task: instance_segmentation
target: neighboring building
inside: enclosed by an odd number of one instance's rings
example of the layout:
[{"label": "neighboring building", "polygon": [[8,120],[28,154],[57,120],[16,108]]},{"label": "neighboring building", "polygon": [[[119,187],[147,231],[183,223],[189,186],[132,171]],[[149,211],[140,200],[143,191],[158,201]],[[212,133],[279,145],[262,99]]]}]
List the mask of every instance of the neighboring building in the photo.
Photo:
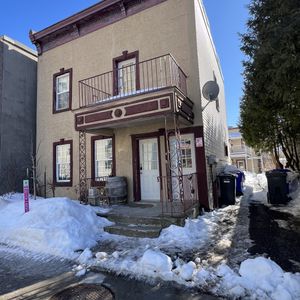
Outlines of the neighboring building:
[{"label": "neighboring building", "polygon": [[[128,179],[128,201],[158,201],[174,203],[166,209],[177,209],[186,212],[197,202],[206,209],[213,208],[212,185],[216,172],[229,160],[226,152],[228,137],[226,122],[225,99],[222,73],[202,1],[198,0],[105,0],[39,32],[30,34],[32,42],[36,45],[39,54],[38,71],[37,139],[40,143],[40,171],[45,169],[56,187],[56,195],[79,197],[84,200],[89,185],[99,186],[110,175],[124,176]],[[203,113],[202,108],[207,102],[201,95],[203,84],[214,79],[219,84],[220,90],[218,101],[209,104]]]},{"label": "neighboring building", "polygon": [[[229,127],[228,131],[229,131],[230,156],[233,165],[236,165],[239,169],[252,172],[259,173],[264,171],[265,167],[263,163],[263,159],[261,153],[246,145],[246,144],[238,128],[234,127]],[[265,154],[266,164],[269,156]],[[268,161],[268,165],[272,162]]]},{"label": "neighboring building", "polygon": [[31,154],[35,147],[36,103],[37,77],[37,53],[24,45],[6,36],[1,36],[0,39],[0,194],[13,191],[20,191],[22,188],[22,180],[26,175],[26,169],[31,167]]}]

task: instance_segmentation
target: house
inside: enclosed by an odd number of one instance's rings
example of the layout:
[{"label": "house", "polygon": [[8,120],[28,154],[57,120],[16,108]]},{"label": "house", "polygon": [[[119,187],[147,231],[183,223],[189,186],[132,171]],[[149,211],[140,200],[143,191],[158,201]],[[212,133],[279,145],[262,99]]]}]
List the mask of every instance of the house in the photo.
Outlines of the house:
[{"label": "house", "polygon": [[[110,176],[126,177],[129,202],[161,202],[165,214],[185,214],[192,208],[199,205],[205,209],[213,209],[213,196],[212,183],[217,173],[228,160],[227,145],[228,139],[223,78],[220,65],[211,34],[208,20],[201,0],[104,0],[92,6],[38,32],[30,32],[30,37],[38,51],[37,140],[41,142],[39,149],[40,162],[39,169],[47,171],[47,177],[51,179],[57,195],[78,197],[85,202],[90,186],[103,186]],[[218,99],[205,107],[208,101],[202,97],[202,88],[207,81],[216,81],[220,89]]]},{"label": "house", "polygon": [[22,182],[31,166],[31,155],[34,151],[35,145],[36,104],[37,74],[37,53],[24,45],[6,36],[1,36],[0,39],[0,194],[9,192],[22,190]]},{"label": "house", "polygon": [[240,134],[239,128],[235,127],[229,127],[228,130],[229,133],[230,155],[232,162],[232,164],[236,165],[239,169],[251,172],[257,173],[274,168],[274,164],[270,156],[266,153],[261,153],[260,151],[256,151],[252,148],[247,145],[244,140],[241,133]]}]

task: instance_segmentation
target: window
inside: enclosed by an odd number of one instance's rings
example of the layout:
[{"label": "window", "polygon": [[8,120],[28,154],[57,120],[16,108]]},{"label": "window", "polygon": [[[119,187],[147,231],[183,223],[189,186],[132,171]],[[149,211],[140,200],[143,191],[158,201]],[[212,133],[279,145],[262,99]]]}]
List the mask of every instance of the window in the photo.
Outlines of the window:
[{"label": "window", "polygon": [[[182,134],[181,137],[180,142],[180,146],[182,163],[183,173],[186,174],[190,174],[196,172],[195,155],[195,141],[194,134]],[[177,166],[177,153],[176,155],[177,143],[176,139],[173,135],[170,139],[170,155],[173,167]]]},{"label": "window", "polygon": [[224,143],[224,154],[227,158],[229,154],[228,150],[228,147],[226,143]]},{"label": "window", "polygon": [[191,139],[187,138],[182,138],[181,141],[181,148],[182,166],[184,168],[192,168],[192,143]]},{"label": "window", "polygon": [[103,177],[114,175],[114,137],[92,137],[92,159],[93,163],[92,168],[92,177],[94,180],[94,182],[98,182],[103,181]]},{"label": "window", "polygon": [[67,141],[61,140],[60,142],[54,143],[54,164],[53,177],[55,185],[60,186],[72,186],[72,141]]},{"label": "window", "polygon": [[136,91],[136,58],[132,58],[118,63],[118,91],[120,95],[128,94],[132,93]]},{"label": "window", "polygon": [[54,74],[54,82],[53,80],[54,87],[54,91],[53,112],[56,113],[66,111],[71,109],[71,105],[72,85],[72,69],[67,70],[61,69],[60,73]]},{"label": "window", "polygon": [[113,83],[114,89],[114,95],[118,95],[127,96],[125,95],[134,93],[140,89],[139,70],[139,51],[128,53],[128,51],[123,51],[122,55],[113,59],[113,65],[114,79]]}]

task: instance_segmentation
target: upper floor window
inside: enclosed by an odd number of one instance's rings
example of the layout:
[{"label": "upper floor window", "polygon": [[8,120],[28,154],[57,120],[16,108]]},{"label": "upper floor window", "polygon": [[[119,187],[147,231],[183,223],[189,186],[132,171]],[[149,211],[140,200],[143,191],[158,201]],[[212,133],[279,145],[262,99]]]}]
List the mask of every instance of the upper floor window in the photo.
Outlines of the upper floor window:
[{"label": "upper floor window", "polygon": [[139,51],[128,53],[128,51],[124,51],[122,55],[113,59],[114,81],[113,79],[114,91],[114,95],[120,95],[125,96],[136,92],[140,88],[139,67]]},{"label": "upper floor window", "polygon": [[118,94],[123,95],[132,93],[136,91],[136,58],[132,58],[132,59],[125,60],[118,63]]},{"label": "upper floor window", "polygon": [[72,69],[67,70],[61,69],[62,70],[58,73],[54,74],[53,82],[54,86],[53,97],[53,113],[56,113],[66,111],[71,109],[72,93]]}]

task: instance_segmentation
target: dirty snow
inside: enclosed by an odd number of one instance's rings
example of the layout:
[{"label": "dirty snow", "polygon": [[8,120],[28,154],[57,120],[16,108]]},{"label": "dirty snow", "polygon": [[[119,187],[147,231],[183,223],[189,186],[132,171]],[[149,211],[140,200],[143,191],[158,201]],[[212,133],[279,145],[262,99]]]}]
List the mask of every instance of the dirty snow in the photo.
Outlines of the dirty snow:
[{"label": "dirty snow", "polygon": [[[103,218],[97,217],[93,208],[81,205],[77,202],[64,198],[40,199],[31,201],[31,211],[25,215],[23,211],[22,194],[15,194],[9,199],[0,198],[0,241],[7,244],[20,246],[40,252],[77,259],[78,266],[73,269],[77,276],[84,276],[89,270],[90,266],[99,267],[120,274],[126,275],[140,279],[174,281],[182,285],[199,289],[223,297],[235,299],[239,298],[248,299],[300,299],[300,273],[295,274],[284,272],[275,262],[263,257],[258,257],[244,260],[238,268],[230,267],[222,257],[219,264],[212,264],[201,255],[205,252],[198,252],[200,257],[188,258],[178,253],[196,252],[202,249],[208,249],[207,245],[214,244],[210,249],[217,247],[231,249],[234,228],[240,208],[240,203],[207,213],[195,219],[187,219],[184,227],[172,225],[162,231],[160,237],[153,239],[144,239],[121,237],[103,232],[103,227],[112,223]],[[257,175],[246,172],[244,200],[266,202],[266,196],[267,182],[264,174]],[[100,244],[108,242],[112,244],[112,251],[99,250],[93,253],[91,249],[98,242]],[[220,226],[232,226],[223,234]],[[291,206],[298,207],[300,191],[296,198],[297,202]],[[82,253],[73,253],[81,248]]]}]

